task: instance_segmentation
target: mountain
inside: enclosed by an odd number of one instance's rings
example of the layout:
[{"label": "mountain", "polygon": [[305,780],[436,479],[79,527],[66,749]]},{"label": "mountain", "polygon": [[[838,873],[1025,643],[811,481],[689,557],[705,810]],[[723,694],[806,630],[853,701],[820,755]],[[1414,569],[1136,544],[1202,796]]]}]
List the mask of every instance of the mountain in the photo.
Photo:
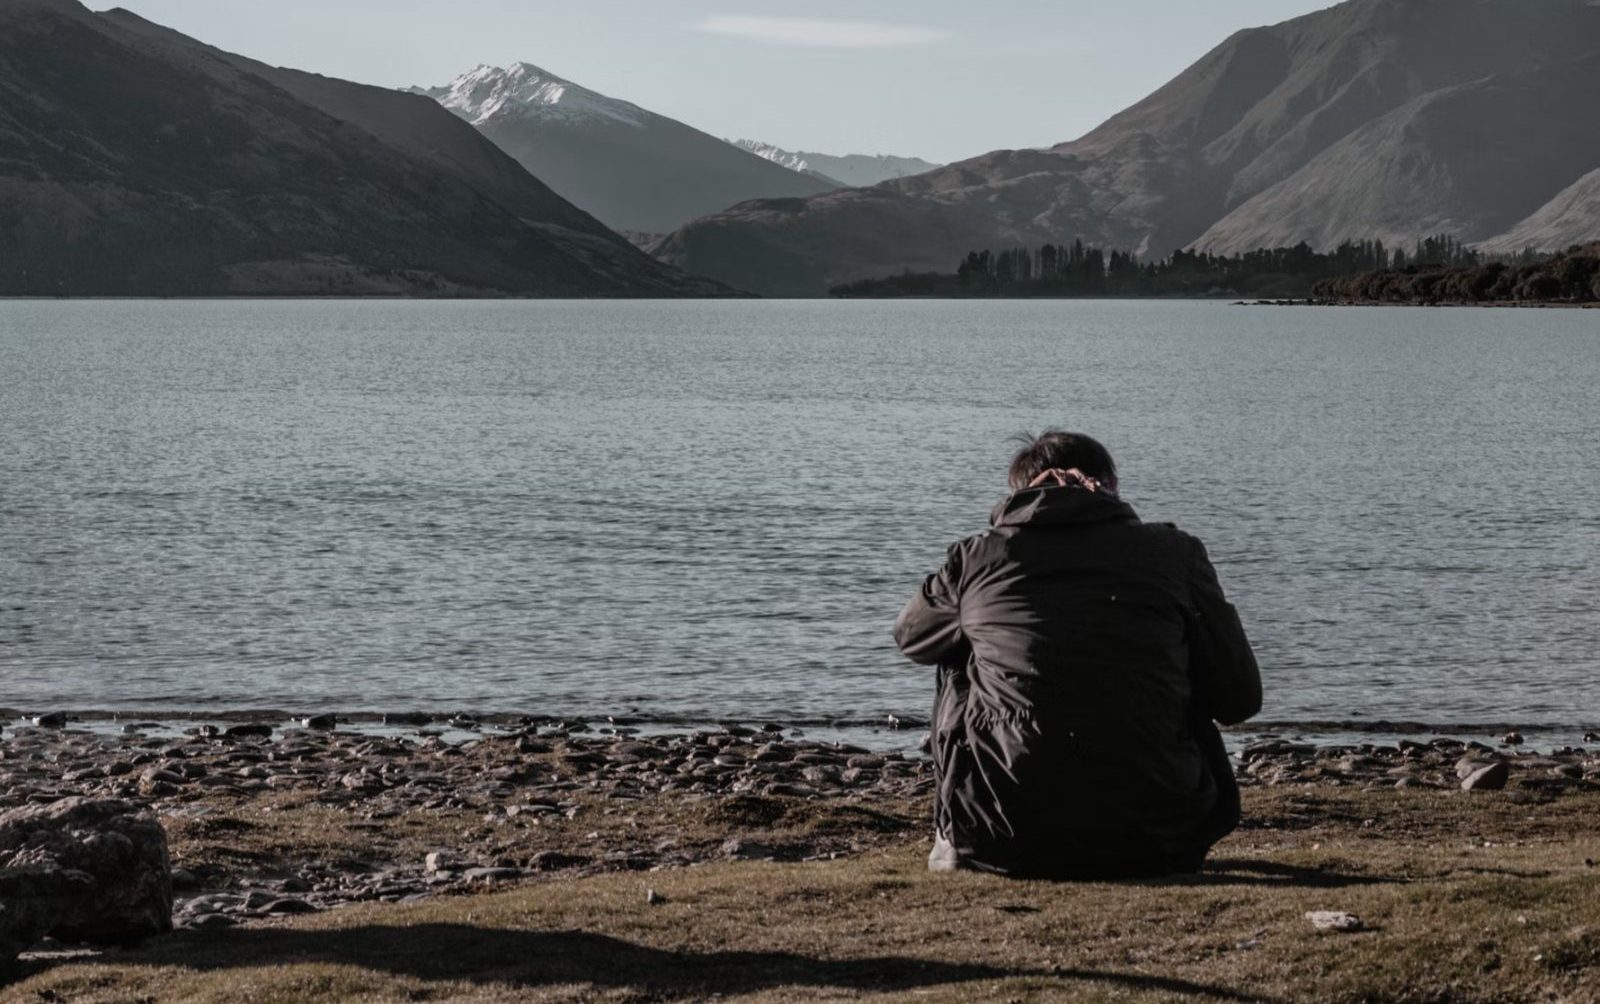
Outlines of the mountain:
[{"label": "mountain", "polygon": [[306,295],[329,294],[464,295],[696,295],[726,291],[654,261],[543,185],[474,130],[423,97],[270,67],[210,47],[121,10],[97,15],[71,0],[0,0],[0,246],[0,293],[15,295]]},{"label": "mountain", "polygon": [[764,142],[746,139],[733,141],[735,146],[795,171],[813,174],[839,183],[835,187],[866,187],[888,180],[922,173],[942,166],[919,158],[884,155],[868,155],[856,154],[836,156],[812,152],[788,151]]},{"label": "mountain", "polygon": [[1190,246],[1225,252],[1306,241],[1322,251],[1349,237],[1409,242],[1422,234],[1446,232],[1468,242],[1492,239],[1535,213],[1600,164],[1600,134],[1577,108],[1600,88],[1600,7],[1586,0],[1351,0],[1268,28],[1237,32],[1166,85],[1081,138],[1044,150],[997,151],[908,178],[802,199],[753,201],[695,221],[652,248],[659,258],[770,295],[819,295],[836,283],[912,270],[949,271],[967,250],[1074,240],[1156,256]]},{"label": "mountain", "polygon": [[1564,249],[1593,240],[1600,235],[1600,168],[1585,175],[1531,215],[1507,231],[1479,244],[1480,248],[1491,253],[1512,254],[1530,248],[1546,250]]},{"label": "mountain", "polygon": [[1412,243],[1419,235],[1447,233],[1471,244],[1496,236],[1548,203],[1558,193],[1600,165],[1600,132],[1594,119],[1569,113],[1574,94],[1600,93],[1600,51],[1587,57],[1520,72],[1509,72],[1425,93],[1343,137],[1298,171],[1245,201],[1204,233],[1196,243],[1213,251],[1232,252],[1306,242],[1323,249],[1347,239],[1379,238],[1390,245]]},{"label": "mountain", "polygon": [[482,132],[555,191],[617,230],[663,234],[695,218],[753,198],[808,196],[839,186],[834,181],[798,174],[677,121],[576,85],[528,63],[519,63],[505,69],[483,65],[442,87],[412,90],[431,97]]},{"label": "mountain", "polygon": [[731,145],[795,172],[812,176],[833,183],[834,187],[854,187],[812,168],[809,164],[804,154],[785,150],[763,142],[745,139],[727,140]]}]

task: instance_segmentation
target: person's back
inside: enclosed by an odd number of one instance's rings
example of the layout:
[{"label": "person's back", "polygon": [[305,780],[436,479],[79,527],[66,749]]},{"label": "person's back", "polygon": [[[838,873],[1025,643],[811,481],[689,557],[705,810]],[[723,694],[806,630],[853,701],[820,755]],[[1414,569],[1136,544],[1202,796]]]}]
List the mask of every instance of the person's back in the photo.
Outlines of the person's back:
[{"label": "person's back", "polygon": [[896,641],[912,660],[940,666],[933,735],[937,787],[934,868],[970,867],[1021,875],[1106,878],[1196,870],[1210,846],[1238,822],[1238,792],[1213,720],[1240,722],[1260,710],[1260,681],[1247,640],[1199,541],[1168,525],[1144,524],[1115,494],[1115,468],[1104,448],[1087,437],[1053,431],[1029,443],[1012,464],[1013,493],[994,511],[990,530],[952,546],[945,567],[931,577],[895,623]]}]

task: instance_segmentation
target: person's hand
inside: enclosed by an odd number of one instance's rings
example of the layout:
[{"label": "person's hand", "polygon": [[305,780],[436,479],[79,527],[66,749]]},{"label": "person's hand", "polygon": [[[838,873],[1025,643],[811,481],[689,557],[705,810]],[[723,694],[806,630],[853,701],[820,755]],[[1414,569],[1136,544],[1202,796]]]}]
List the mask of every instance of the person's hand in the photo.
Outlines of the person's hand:
[{"label": "person's hand", "polygon": [[1110,495],[1116,495],[1116,479],[1105,482],[1087,475],[1077,468],[1067,469],[1051,468],[1039,474],[1029,483],[1028,488],[1042,487],[1052,483],[1058,487],[1078,487],[1092,492]]}]

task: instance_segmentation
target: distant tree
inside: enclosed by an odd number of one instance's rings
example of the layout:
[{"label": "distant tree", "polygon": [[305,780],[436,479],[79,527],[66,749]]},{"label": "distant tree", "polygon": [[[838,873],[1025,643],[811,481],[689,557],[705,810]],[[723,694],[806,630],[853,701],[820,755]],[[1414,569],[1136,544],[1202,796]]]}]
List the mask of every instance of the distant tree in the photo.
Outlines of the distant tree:
[{"label": "distant tree", "polygon": [[1056,273],[1057,248],[1052,244],[1047,243],[1039,249],[1038,258],[1039,273],[1041,277],[1053,277]]},{"label": "distant tree", "polygon": [[998,284],[1002,286],[1010,284],[1015,276],[1015,260],[1010,251],[1003,251],[998,254],[994,271],[994,276]]},{"label": "distant tree", "polygon": [[1525,301],[1543,301],[1561,298],[1563,287],[1559,278],[1551,272],[1544,269],[1535,267],[1530,273],[1524,276],[1514,289],[1513,294],[1515,299]]},{"label": "distant tree", "polygon": [[1476,302],[1486,301],[1495,299],[1502,275],[1509,268],[1505,264],[1496,262],[1472,270],[1466,282],[1466,299]]},{"label": "distant tree", "polygon": [[1553,263],[1553,274],[1561,284],[1563,296],[1576,300],[1585,299],[1591,287],[1591,281],[1600,265],[1600,259],[1579,253],[1582,249],[1574,248]]},{"label": "distant tree", "polygon": [[1515,299],[1584,301],[1600,299],[1600,243],[1552,257],[1521,252],[1509,259],[1485,262],[1483,256],[1446,233],[1417,240],[1416,259],[1437,258],[1450,264],[1420,264],[1400,248],[1389,249],[1379,240],[1347,240],[1325,254],[1303,242],[1290,248],[1264,248],[1226,256],[1180,248],[1164,259],[1140,262],[1131,252],[1085,245],[1081,239],[1062,244],[969,251],[952,274],[922,273],[852,283],[835,290],[843,296],[922,295],[981,296],[1202,295],[1224,294],[1277,298],[1313,295],[1323,299],[1368,302],[1489,302]]}]

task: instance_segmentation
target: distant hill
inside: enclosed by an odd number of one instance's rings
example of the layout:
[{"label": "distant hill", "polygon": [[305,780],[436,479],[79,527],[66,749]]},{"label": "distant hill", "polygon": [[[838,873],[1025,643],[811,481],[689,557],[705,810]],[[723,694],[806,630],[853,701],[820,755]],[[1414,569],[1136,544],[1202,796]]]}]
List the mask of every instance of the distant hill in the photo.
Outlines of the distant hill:
[{"label": "distant hill", "polygon": [[789,151],[761,141],[740,139],[731,141],[740,148],[795,171],[812,174],[838,183],[835,187],[866,187],[891,179],[911,176],[935,169],[942,165],[913,157],[854,154],[840,156],[811,152]]},{"label": "distant hill", "polygon": [[752,198],[806,196],[839,187],[837,182],[794,172],[677,121],[632,104],[594,92],[525,62],[506,68],[481,66],[440,87],[413,90],[431,97],[481,131],[543,182],[614,229],[658,234],[668,232],[690,220]]},{"label": "distant hill", "polygon": [[424,98],[268,66],[218,50],[120,10],[97,15],[71,0],[0,0],[0,240],[0,295],[699,295],[727,290],[657,263],[540,183],[476,132]]},{"label": "distant hill", "polygon": [[1156,92],[1081,138],[1046,150],[997,151],[908,178],[800,199],[753,201],[695,221],[653,247],[663,260],[766,294],[819,295],[832,285],[905,271],[942,271],[971,249],[1083,241],[1159,258],[1180,247],[1229,252],[1306,243],[1327,251],[1345,239],[1409,243],[1421,235],[1447,233],[1467,242],[1494,241],[1521,228],[1545,241],[1587,226],[1567,212],[1587,213],[1583,191],[1557,205],[1561,193],[1600,166],[1600,135],[1584,101],[1600,91],[1600,7],[1586,0],[1349,0],[1337,6],[1270,27],[1239,31]]},{"label": "distant hill", "polygon": [[1504,233],[1481,243],[1479,247],[1488,252],[1498,254],[1511,254],[1531,248],[1544,250],[1566,248],[1600,237],[1600,167],[1582,177],[1528,217]]}]

